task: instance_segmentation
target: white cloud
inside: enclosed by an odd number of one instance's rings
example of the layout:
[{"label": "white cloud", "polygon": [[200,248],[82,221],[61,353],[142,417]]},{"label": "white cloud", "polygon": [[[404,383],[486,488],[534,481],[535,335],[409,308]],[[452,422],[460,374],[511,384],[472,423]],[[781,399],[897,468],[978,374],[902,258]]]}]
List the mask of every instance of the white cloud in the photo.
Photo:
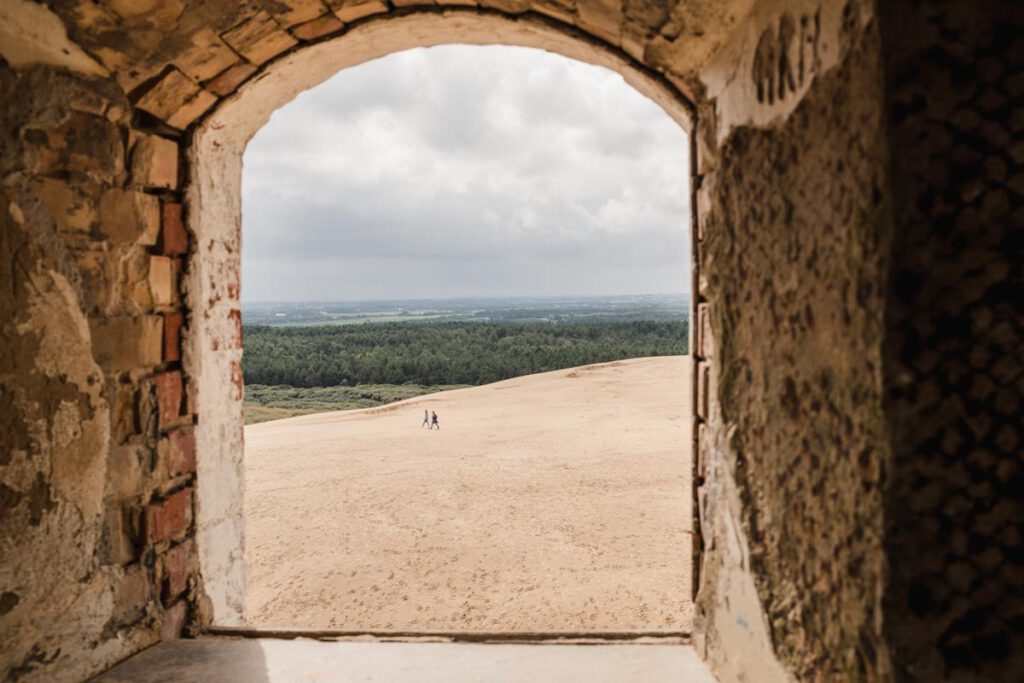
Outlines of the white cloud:
[{"label": "white cloud", "polygon": [[658,107],[627,86],[617,74],[547,53],[522,48],[449,46],[401,52],[345,71],[279,110],[248,146],[243,179],[243,297],[248,300],[345,299],[517,294],[637,293],[687,290],[689,253],[688,144],[684,133]]}]

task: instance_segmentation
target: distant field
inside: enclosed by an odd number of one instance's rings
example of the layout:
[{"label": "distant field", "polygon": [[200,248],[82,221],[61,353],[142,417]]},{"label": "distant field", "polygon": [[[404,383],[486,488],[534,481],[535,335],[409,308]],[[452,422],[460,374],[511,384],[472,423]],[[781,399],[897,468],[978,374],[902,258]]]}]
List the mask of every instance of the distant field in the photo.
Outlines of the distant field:
[{"label": "distant field", "polygon": [[281,327],[294,326],[349,325],[369,322],[569,322],[585,320],[622,321],[646,320],[657,321],[684,321],[689,307],[689,296],[684,294],[663,294],[659,295],[629,295],[594,297],[531,297],[333,302],[250,302],[243,305],[244,324]]},{"label": "distant field", "polygon": [[375,384],[350,387],[344,386],[301,388],[283,385],[273,386],[253,384],[246,386],[244,406],[245,424],[253,424],[300,415],[331,411],[369,408],[435,392],[463,388],[467,385],[438,385],[434,386]]},{"label": "distant field", "polygon": [[561,323],[491,323],[469,322],[427,323],[369,323],[358,325],[303,327],[245,326],[243,367],[246,383],[298,387],[350,387],[360,385],[480,385],[524,375],[627,358],[682,355],[687,352],[687,322],[617,321]]},{"label": "distant field", "polygon": [[242,361],[246,387],[246,424],[320,412],[367,408],[451,388],[482,385],[514,377],[629,358],[682,355],[688,352],[688,298],[684,295],[647,295],[643,296],[438,300],[363,302],[249,304],[243,307],[245,349]]}]

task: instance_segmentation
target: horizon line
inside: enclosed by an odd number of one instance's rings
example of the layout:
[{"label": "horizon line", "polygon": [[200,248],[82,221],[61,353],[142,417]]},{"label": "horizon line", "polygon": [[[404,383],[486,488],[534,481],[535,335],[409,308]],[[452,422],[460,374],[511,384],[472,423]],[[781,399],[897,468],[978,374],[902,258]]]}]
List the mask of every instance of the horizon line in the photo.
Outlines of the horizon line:
[{"label": "horizon line", "polygon": [[462,295],[427,297],[379,297],[356,299],[333,299],[323,298],[301,299],[264,299],[242,300],[241,305],[296,303],[363,303],[386,302],[423,301],[482,300],[507,299],[565,299],[569,298],[586,299],[662,296],[671,297],[688,296],[692,294],[688,291],[680,292],[660,292],[605,294],[546,294],[542,295],[524,294]]}]

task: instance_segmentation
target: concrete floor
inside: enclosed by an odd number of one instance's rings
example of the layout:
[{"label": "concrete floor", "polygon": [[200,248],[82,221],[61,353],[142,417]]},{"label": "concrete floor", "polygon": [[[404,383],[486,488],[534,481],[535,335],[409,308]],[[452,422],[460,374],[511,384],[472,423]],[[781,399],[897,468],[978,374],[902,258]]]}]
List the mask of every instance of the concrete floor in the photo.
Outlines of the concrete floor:
[{"label": "concrete floor", "polygon": [[155,683],[169,681],[180,683],[216,681],[220,683],[304,683],[346,681],[441,683],[483,682],[492,683],[538,683],[546,681],[592,683],[715,683],[712,676],[690,647],[676,644],[605,644],[597,645],[440,643],[418,642],[324,642],[305,640],[208,638],[164,642],[138,654],[95,679],[104,683]]}]

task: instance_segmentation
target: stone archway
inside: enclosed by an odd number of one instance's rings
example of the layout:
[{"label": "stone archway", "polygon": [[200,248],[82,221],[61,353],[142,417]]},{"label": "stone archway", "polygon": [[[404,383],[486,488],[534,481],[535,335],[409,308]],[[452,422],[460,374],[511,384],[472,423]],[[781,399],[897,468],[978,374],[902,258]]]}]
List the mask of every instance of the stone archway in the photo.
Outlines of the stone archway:
[{"label": "stone archway", "polygon": [[[25,638],[0,639],[0,671],[9,677],[86,678],[158,641],[203,631],[211,616],[202,581],[208,571],[232,572],[231,563],[201,572],[195,551],[195,491],[203,520],[216,520],[231,545],[231,467],[195,470],[195,388],[208,372],[231,384],[232,364],[202,366],[193,359],[195,339],[231,347],[235,271],[182,274],[190,255],[234,247],[186,230],[183,200],[200,207],[185,151],[205,117],[249,79],[256,83],[276,63],[386,17],[457,12],[556,28],[577,46],[603,46],[694,102],[696,317],[697,497],[704,543],[694,647],[726,681],[789,675],[800,679],[991,678],[1021,669],[1018,540],[1021,382],[1019,292],[1020,140],[1012,122],[1022,100],[1022,14],[1012,1],[883,3],[872,0],[451,0],[437,4],[407,0],[144,0],[8,0],[0,5],[0,207],[37,248],[10,248],[3,296],[2,349],[14,348],[1,380],[18,416],[0,453],[0,578],[0,627]],[[91,448],[72,464],[52,456],[76,434],[109,435],[104,485],[89,489],[103,503],[82,505],[60,482],[105,449]],[[31,551],[49,529],[58,529],[71,566],[89,567],[89,583],[69,574],[52,588],[62,600],[36,599],[49,559]],[[18,307],[20,292],[34,280],[68,283],[42,297],[69,314],[47,317]],[[71,410],[61,398],[76,393],[90,354],[103,378]],[[45,319],[60,329],[57,348],[26,346],[49,333]],[[202,333],[206,310],[216,310],[216,336]],[[200,283],[223,297],[211,303],[197,297]],[[219,438],[238,441],[229,423]]]},{"label": "stone archway", "polygon": [[512,19],[504,15],[467,10],[443,12],[415,12],[365,21],[340,37],[296,51],[272,63],[204,117],[195,130],[189,152],[187,187],[187,224],[198,245],[191,257],[189,290],[194,315],[184,367],[195,383],[197,419],[195,434],[198,455],[197,538],[205,589],[212,601],[214,622],[221,625],[241,624],[245,584],[243,560],[242,475],[241,350],[239,296],[241,245],[241,158],[248,141],[280,106],[341,70],[396,51],[445,44],[503,44],[544,49],[621,73],[629,84],[656,103],[687,132],[692,132],[694,108],[671,84],[621,52],[556,23],[538,18]]}]

